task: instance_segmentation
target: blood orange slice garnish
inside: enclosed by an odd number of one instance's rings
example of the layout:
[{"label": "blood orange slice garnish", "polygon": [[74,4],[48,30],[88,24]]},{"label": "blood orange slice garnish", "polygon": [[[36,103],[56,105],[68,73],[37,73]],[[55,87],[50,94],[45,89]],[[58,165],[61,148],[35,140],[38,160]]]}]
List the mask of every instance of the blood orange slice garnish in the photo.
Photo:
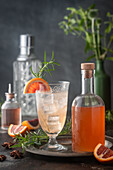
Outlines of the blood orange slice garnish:
[{"label": "blood orange slice garnish", "polygon": [[28,127],[26,126],[19,125],[15,125],[11,124],[8,129],[8,133],[11,137],[15,137],[15,135],[17,135],[22,134],[22,135],[26,134],[27,130],[28,132]]},{"label": "blood orange slice garnish", "polygon": [[99,144],[95,147],[94,151],[94,155],[97,160],[102,163],[113,163],[113,151],[110,149],[101,144]]},{"label": "blood orange slice garnish", "polygon": [[35,93],[37,89],[38,90],[45,91],[49,91],[50,90],[50,86],[49,85],[44,79],[40,78],[34,78],[30,80],[29,80],[25,86],[24,91],[24,93]]},{"label": "blood orange slice garnish", "polygon": [[22,124],[23,126],[27,126],[29,130],[34,130],[39,128],[39,120],[37,119],[33,119],[28,121],[27,120],[23,121]]}]

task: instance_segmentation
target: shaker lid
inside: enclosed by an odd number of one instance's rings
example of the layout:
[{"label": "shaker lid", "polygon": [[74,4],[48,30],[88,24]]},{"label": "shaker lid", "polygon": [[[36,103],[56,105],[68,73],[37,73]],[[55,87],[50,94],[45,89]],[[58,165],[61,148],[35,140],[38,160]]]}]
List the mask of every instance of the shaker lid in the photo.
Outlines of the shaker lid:
[{"label": "shaker lid", "polygon": [[95,68],[95,63],[81,63],[81,70],[94,70]]},{"label": "shaker lid", "polygon": [[20,47],[24,47],[27,48],[25,47],[33,48],[34,46],[34,36],[29,34],[22,34],[24,35],[20,35]]}]

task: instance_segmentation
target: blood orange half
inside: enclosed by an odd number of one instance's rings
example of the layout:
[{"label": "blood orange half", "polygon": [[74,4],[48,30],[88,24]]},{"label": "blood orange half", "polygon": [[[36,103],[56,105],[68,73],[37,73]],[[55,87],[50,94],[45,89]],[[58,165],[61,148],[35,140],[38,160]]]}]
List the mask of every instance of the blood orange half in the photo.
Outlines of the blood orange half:
[{"label": "blood orange half", "polygon": [[37,119],[33,119],[28,121],[27,120],[23,121],[22,124],[23,126],[27,126],[29,130],[34,130],[39,128],[39,120]]},{"label": "blood orange half", "polygon": [[27,130],[28,132],[28,127],[26,126],[18,125],[14,125],[12,124],[9,126],[8,133],[11,137],[15,137],[15,135],[17,135],[22,134],[22,135],[26,134]]},{"label": "blood orange half", "polygon": [[102,163],[113,163],[113,151],[110,149],[101,144],[99,144],[95,147],[94,151],[94,155],[97,160]]},{"label": "blood orange half", "polygon": [[34,78],[30,80],[29,80],[25,86],[24,91],[24,93],[35,93],[36,90],[47,91],[51,90],[50,89],[50,86],[49,85],[44,79],[40,78]]}]

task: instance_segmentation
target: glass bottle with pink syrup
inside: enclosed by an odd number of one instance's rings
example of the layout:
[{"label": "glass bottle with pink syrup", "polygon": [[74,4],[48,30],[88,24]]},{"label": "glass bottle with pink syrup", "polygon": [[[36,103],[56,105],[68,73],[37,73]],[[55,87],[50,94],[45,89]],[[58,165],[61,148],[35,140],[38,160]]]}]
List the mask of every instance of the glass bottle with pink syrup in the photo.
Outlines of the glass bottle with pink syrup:
[{"label": "glass bottle with pink syrup", "polygon": [[82,90],[81,94],[74,99],[72,105],[72,150],[75,152],[93,152],[94,149],[97,144],[100,143],[104,145],[105,143],[105,106],[103,100],[98,96],[94,94],[94,74],[95,64],[93,63],[83,63],[81,64],[82,82]]},{"label": "glass bottle with pink syrup", "polygon": [[9,84],[8,92],[4,94],[6,95],[6,100],[3,104],[1,108],[1,129],[6,130],[7,130],[10,124],[20,125],[21,123],[21,109],[19,104],[16,99],[16,94],[11,91],[11,84]]}]

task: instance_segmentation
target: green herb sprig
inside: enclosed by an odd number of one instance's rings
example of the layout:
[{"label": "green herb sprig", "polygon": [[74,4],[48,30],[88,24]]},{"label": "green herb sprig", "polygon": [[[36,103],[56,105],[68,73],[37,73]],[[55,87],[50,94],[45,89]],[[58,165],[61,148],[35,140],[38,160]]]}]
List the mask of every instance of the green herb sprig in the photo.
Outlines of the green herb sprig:
[{"label": "green herb sprig", "polygon": [[51,71],[55,71],[55,65],[60,66],[60,64],[56,62],[55,61],[54,56],[54,52],[52,52],[52,57],[50,61],[48,63],[46,53],[45,51],[44,56],[44,62],[41,63],[41,67],[39,67],[39,69],[38,73],[34,73],[31,66],[31,68],[30,68],[33,75],[37,78],[42,77],[44,80],[46,73],[44,72],[48,72],[50,75],[51,76],[52,76]]},{"label": "green herb sprig", "polygon": [[[16,141],[17,144],[16,144],[10,147],[13,148],[17,148],[22,147],[23,151],[23,153],[25,152],[25,148],[30,146],[37,145],[35,146],[40,147],[42,144],[47,143],[49,138],[48,137],[42,130],[43,129],[39,129],[38,132],[27,132],[27,133],[24,137],[20,134],[19,136],[15,135],[14,142]],[[59,135],[71,135],[71,120],[68,120],[65,127],[64,127],[62,131]]]},{"label": "green herb sprig", "polygon": [[28,133],[24,135],[26,136],[22,136],[21,133],[19,136],[17,135],[16,134],[13,142],[17,141],[15,142],[18,143],[10,147],[13,148],[17,148],[22,147],[23,151],[24,154],[25,150],[25,147],[28,147],[32,145],[37,145],[39,147],[44,143],[48,141],[48,137],[41,129],[39,130],[37,131],[39,132],[26,132]]},{"label": "green herb sprig", "polygon": [[105,116],[105,120],[109,122],[113,122],[113,110],[106,110]]}]

